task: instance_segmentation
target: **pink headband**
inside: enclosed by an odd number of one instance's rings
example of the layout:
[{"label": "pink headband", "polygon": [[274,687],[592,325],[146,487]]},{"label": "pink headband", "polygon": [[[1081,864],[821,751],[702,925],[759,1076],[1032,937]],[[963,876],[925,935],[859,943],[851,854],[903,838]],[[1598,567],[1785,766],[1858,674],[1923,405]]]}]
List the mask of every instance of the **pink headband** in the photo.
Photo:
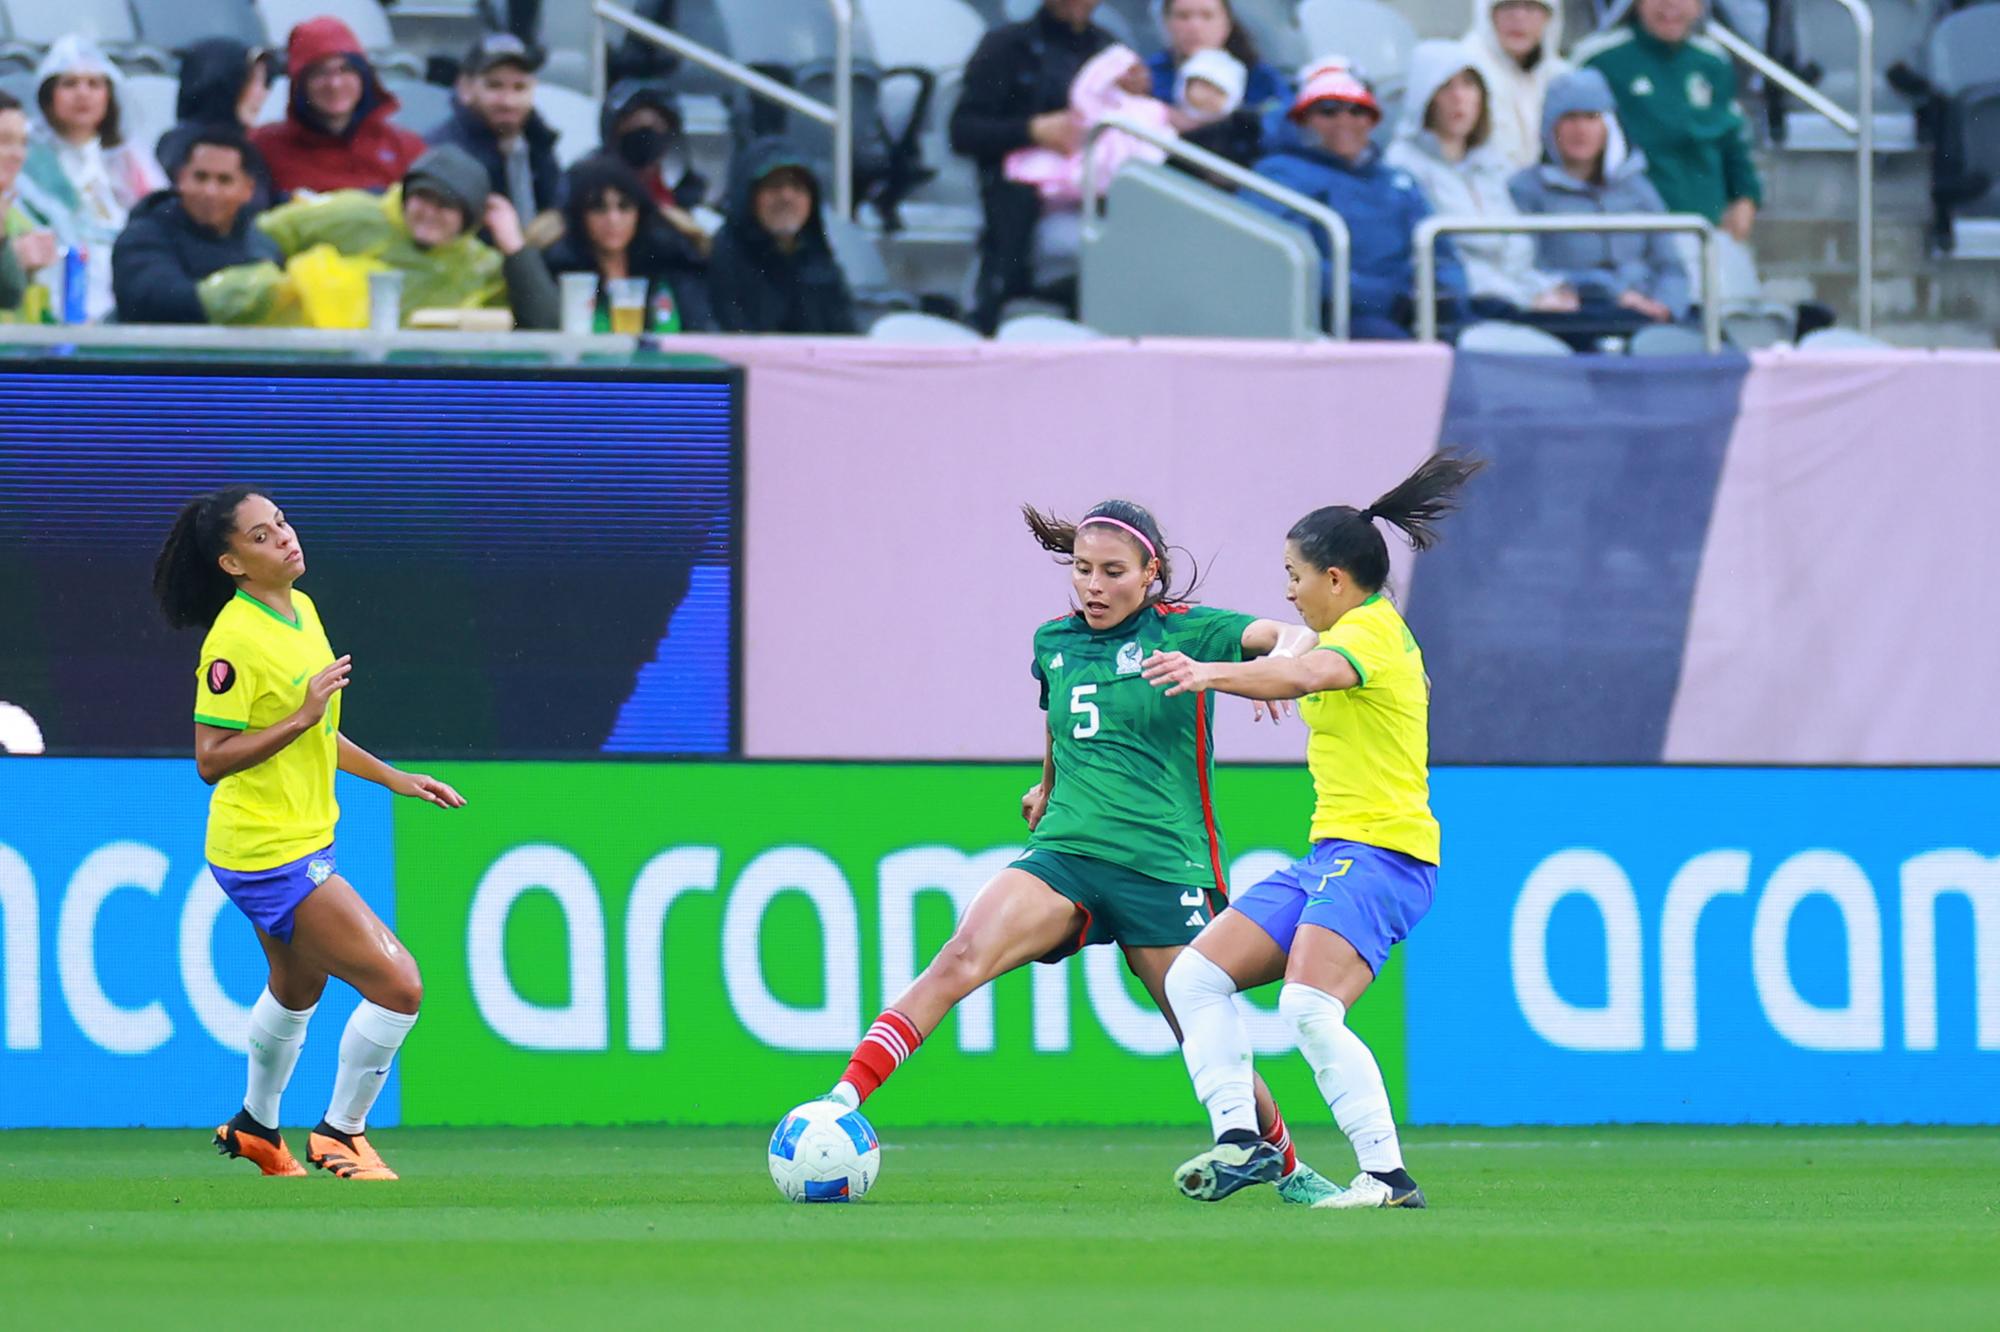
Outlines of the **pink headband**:
[{"label": "pink headband", "polygon": [[1111,525],[1124,531],[1136,538],[1151,558],[1158,559],[1158,554],[1152,543],[1142,531],[1130,524],[1109,516],[1099,515],[1084,518],[1077,527],[1094,523]]}]

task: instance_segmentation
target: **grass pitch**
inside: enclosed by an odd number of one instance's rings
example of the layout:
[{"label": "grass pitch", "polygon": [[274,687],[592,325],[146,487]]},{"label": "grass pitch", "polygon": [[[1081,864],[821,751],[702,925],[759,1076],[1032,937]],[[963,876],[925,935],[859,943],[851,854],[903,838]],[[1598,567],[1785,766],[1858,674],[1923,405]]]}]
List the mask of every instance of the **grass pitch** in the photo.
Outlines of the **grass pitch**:
[{"label": "grass pitch", "polygon": [[[377,1142],[406,1178],[395,1186],[259,1179],[247,1165],[213,1157],[202,1132],[0,1132],[0,1323],[10,1328],[213,1328],[230,1326],[975,1328],[1332,1326],[1339,1323],[1461,1328],[2000,1327],[2000,1130],[1653,1128],[1411,1131],[1406,1154],[1434,1204],[1428,1213],[1316,1213],[1282,1206],[1268,1189],[1204,1207],[1171,1192],[1170,1168],[1201,1141],[1189,1130],[899,1130],[885,1123],[884,1175],[869,1200],[853,1207],[784,1205],[765,1176],[765,1130],[384,1130]],[[1332,1130],[1307,1131],[1301,1149],[1344,1180],[1352,1159]]]}]

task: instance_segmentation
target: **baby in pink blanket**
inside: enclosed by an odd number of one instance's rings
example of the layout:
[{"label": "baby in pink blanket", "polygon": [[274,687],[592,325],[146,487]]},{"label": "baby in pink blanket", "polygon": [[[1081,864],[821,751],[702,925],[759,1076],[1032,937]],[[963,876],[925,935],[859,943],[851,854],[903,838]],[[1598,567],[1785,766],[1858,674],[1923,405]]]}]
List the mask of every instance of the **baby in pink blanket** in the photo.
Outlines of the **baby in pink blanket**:
[{"label": "baby in pink blanket", "polygon": [[[1113,44],[1086,63],[1070,86],[1070,115],[1084,128],[1115,114],[1168,136],[1174,135],[1167,104],[1134,88],[1150,88],[1150,75],[1140,57],[1128,47]],[[1003,163],[1007,180],[1037,187],[1045,210],[1074,209],[1082,204],[1084,153],[1067,154],[1033,145],[1010,152]],[[1115,130],[1099,137],[1090,151],[1095,159],[1094,182],[1100,194],[1122,163],[1134,159],[1156,163],[1166,160],[1164,151]]]}]

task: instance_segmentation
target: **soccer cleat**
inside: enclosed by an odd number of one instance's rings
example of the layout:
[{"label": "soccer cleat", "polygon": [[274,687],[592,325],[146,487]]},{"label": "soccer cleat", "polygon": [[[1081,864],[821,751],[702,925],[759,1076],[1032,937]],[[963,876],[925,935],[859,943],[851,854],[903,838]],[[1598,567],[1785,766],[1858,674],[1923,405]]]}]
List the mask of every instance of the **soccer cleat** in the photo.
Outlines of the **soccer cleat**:
[{"label": "soccer cleat", "polygon": [[1422,1189],[1415,1187],[1400,1191],[1369,1173],[1361,1172],[1345,1190],[1311,1205],[1318,1208],[1338,1209],[1396,1208],[1421,1209],[1428,1207]]},{"label": "soccer cleat", "polygon": [[1252,1184],[1276,1182],[1283,1173],[1284,1154],[1275,1146],[1260,1140],[1249,1144],[1221,1143],[1181,1164],[1175,1172],[1176,1185],[1184,1196],[1199,1201],[1214,1202]]},{"label": "soccer cleat", "polygon": [[265,1129],[242,1110],[231,1121],[217,1128],[213,1140],[218,1153],[224,1157],[243,1159],[255,1164],[265,1177],[302,1177],[307,1174],[276,1131]]},{"label": "soccer cleat", "polygon": [[1296,1205],[1313,1206],[1332,1205],[1330,1200],[1339,1197],[1347,1191],[1302,1162],[1291,1174],[1283,1177],[1277,1182],[1276,1189],[1283,1202]]},{"label": "soccer cleat", "polygon": [[308,1160],[314,1166],[345,1180],[396,1180],[400,1177],[388,1167],[363,1134],[345,1134],[323,1121],[310,1134]]}]

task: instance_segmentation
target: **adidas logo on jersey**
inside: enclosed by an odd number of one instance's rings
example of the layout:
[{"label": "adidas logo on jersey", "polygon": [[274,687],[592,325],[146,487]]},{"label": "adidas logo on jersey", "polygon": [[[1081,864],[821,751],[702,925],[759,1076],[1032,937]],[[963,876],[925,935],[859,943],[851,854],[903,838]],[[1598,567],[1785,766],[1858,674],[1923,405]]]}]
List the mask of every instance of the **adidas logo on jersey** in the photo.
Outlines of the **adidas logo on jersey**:
[{"label": "adidas logo on jersey", "polygon": [[1049,660],[1047,668],[1052,671],[1062,668],[1063,662],[1063,654],[1060,651]]},{"label": "adidas logo on jersey", "polygon": [[1192,912],[1184,924],[1189,927],[1200,927],[1206,925],[1205,921],[1199,912]]}]

